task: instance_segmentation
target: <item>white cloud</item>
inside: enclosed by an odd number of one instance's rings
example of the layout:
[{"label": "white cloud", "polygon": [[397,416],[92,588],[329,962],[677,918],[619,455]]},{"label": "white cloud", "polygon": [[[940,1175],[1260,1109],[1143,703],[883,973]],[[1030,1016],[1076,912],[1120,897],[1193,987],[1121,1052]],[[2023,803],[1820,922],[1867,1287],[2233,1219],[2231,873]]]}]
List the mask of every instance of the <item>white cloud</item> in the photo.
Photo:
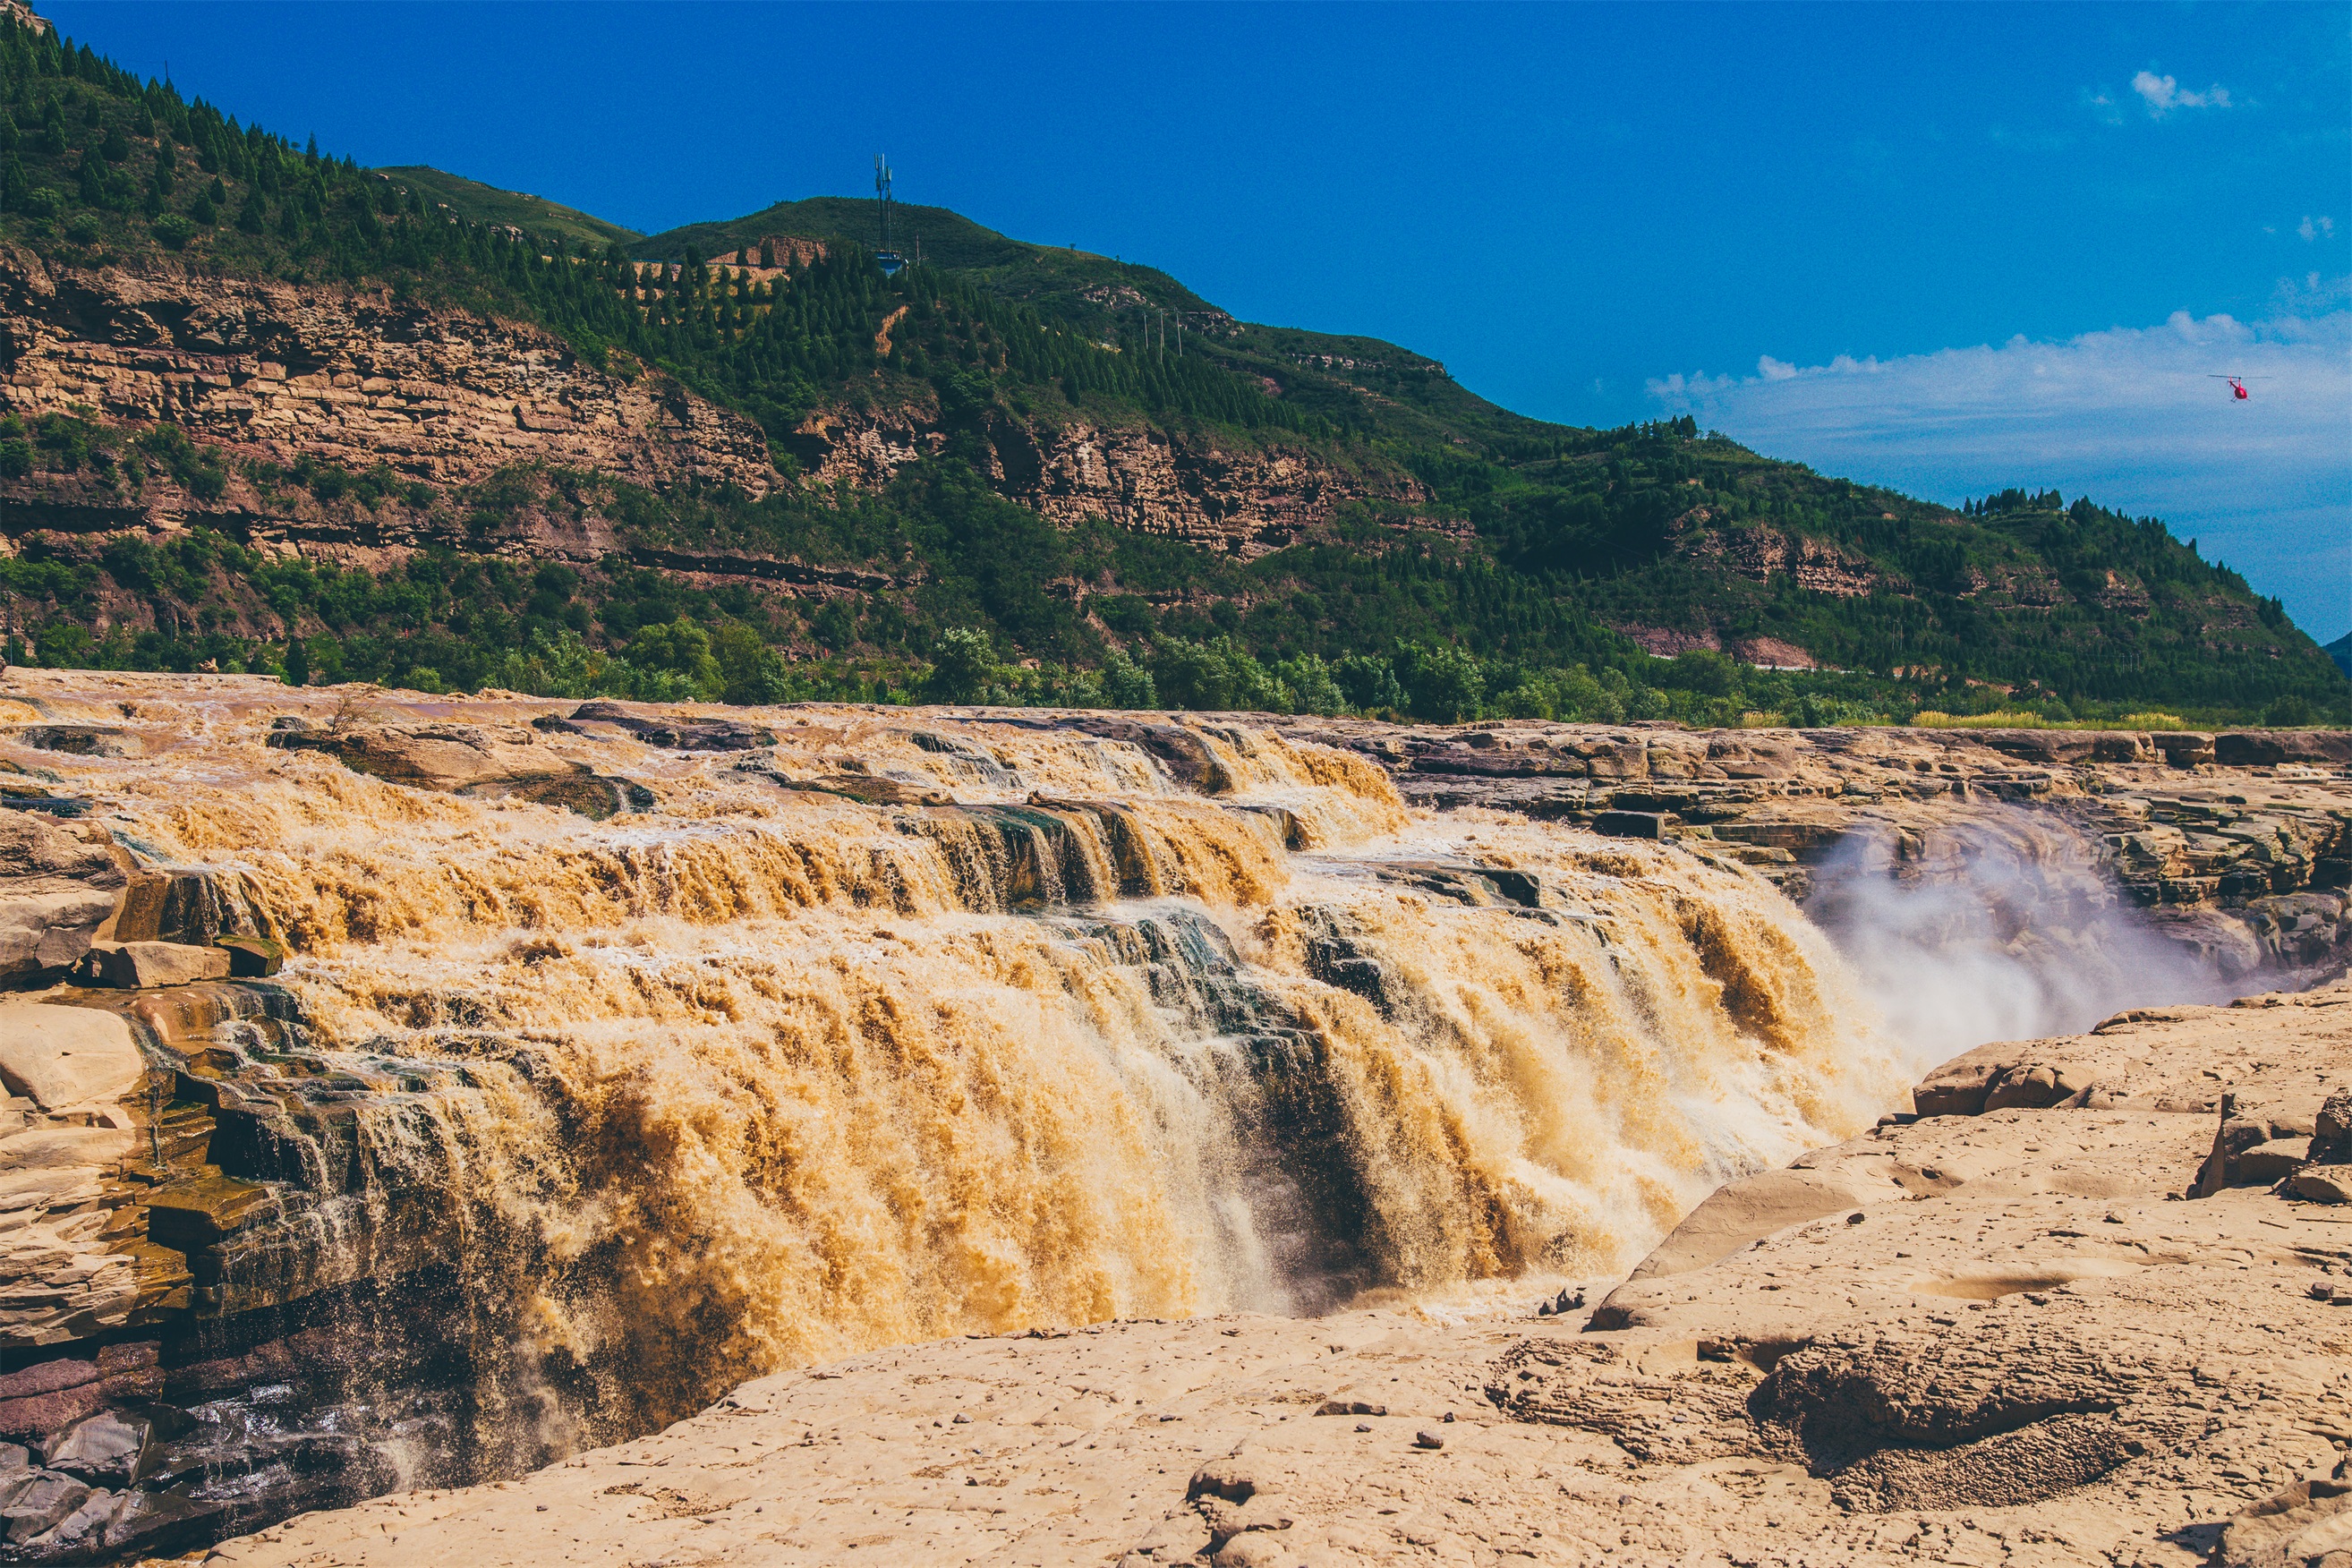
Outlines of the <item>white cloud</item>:
[{"label": "white cloud", "polygon": [[2151,117],[2160,118],[2176,109],[2227,109],[2232,106],[2229,90],[2218,83],[2200,92],[2179,88],[2176,79],[2169,75],[2160,76],[2143,68],[2134,76],[2131,86],[2145,102]]},{"label": "white cloud", "polygon": [[2304,241],[2312,242],[2321,237],[2332,237],[2335,226],[2331,217],[2324,216],[2315,217],[2306,215],[2302,219],[2295,232]]},{"label": "white cloud", "polygon": [[[2158,326],[2112,329],[2055,342],[2026,339],[1881,359],[1839,356],[1824,365],[1787,365],[1765,356],[1753,377],[1684,374],[1649,382],[1652,398],[1769,455],[1951,503],[2012,485],[2060,489],[2135,514],[2156,514],[2284,599],[2303,626],[2328,638],[2352,626],[2352,279],[2321,279],[2282,280],[2278,317],[2256,322],[2178,312]],[[2251,400],[2236,402],[2215,374],[2250,376]]]}]

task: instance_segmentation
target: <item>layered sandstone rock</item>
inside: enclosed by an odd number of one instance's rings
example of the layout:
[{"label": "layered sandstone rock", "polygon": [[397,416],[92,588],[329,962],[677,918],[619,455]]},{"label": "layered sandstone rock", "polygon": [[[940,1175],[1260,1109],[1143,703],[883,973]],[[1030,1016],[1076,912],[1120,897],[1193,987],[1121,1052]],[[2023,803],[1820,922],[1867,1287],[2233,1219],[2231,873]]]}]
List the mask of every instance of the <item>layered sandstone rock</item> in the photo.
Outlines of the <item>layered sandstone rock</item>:
[{"label": "layered sandstone rock", "polygon": [[[0,331],[6,351],[0,400],[17,416],[95,413],[107,423],[173,425],[237,457],[289,465],[303,458],[360,472],[388,462],[402,477],[458,486],[522,460],[589,469],[659,489],[690,478],[763,494],[774,479],[761,431],[656,375],[625,380],[584,364],[563,342],[531,326],[401,300],[387,290],[216,278],[168,265],[80,268],[54,265],[21,249],[0,249]],[[293,498],[259,492],[237,479],[219,501],[202,501],[168,484],[134,496],[90,477],[37,474],[0,488],[13,533],[44,526],[87,531],[196,516],[270,531],[313,531],[323,521]]]},{"label": "layered sandstone rock", "polygon": [[[1342,508],[1360,501],[1415,507],[1429,499],[1420,483],[1404,472],[1337,462],[1288,438],[1253,442],[1230,435],[1195,435],[1141,425],[1107,426],[1082,419],[1054,426],[997,419],[989,427],[988,477],[1000,492],[1058,523],[1095,521],[1217,548],[1246,560],[1280,549],[1328,526]],[[786,445],[807,471],[824,483],[844,480],[865,489],[881,489],[907,463],[945,450],[948,437],[934,409],[920,405],[868,412],[833,410],[811,416]]]},{"label": "layered sandstone rock", "polygon": [[128,879],[102,841],[93,843],[70,831],[56,819],[21,810],[0,811],[0,980],[9,980],[69,965],[80,958],[115,910]]},{"label": "layered sandstone rock", "polygon": [[[170,425],[241,461],[333,464],[355,474],[386,463],[401,477],[441,487],[471,484],[517,462],[586,469],[660,490],[689,479],[764,495],[778,480],[762,432],[656,374],[625,378],[587,365],[561,340],[529,325],[418,304],[384,290],[219,278],[170,262],[77,268],[0,247],[0,406],[23,417],[65,413],[121,426]],[[1061,523],[1092,519],[1255,557],[1325,528],[1343,507],[1363,500],[1412,508],[1428,498],[1402,471],[1336,460],[1288,437],[1263,441],[1076,421],[1057,427],[997,416],[988,429],[988,477],[1002,493]],[[203,499],[165,479],[133,488],[101,471],[44,472],[0,484],[11,536],[39,529],[89,533],[202,521],[248,536],[302,544],[396,550],[449,539],[446,522],[390,500],[361,514],[312,502],[298,487],[259,487],[234,466],[219,496]],[[814,416],[784,443],[813,479],[880,489],[910,460],[945,449],[946,434],[928,404],[875,411],[839,409]],[[529,542],[543,552],[593,559],[616,548],[609,525],[593,518],[582,529],[539,528]]]},{"label": "layered sandstone rock", "polygon": [[[1913,885],[1965,869],[1953,843],[1972,834],[2019,835],[2039,820],[2084,844],[2095,858],[2106,897],[2137,907],[2203,963],[2240,975],[2265,966],[2315,969],[2343,961],[2352,944],[2347,890],[2352,889],[2352,736],[2335,731],[2145,732],[2085,731],[1869,729],[1690,731],[1666,722],[1601,726],[1495,721],[1466,728],[1385,724],[1364,720],[1246,720],[1298,738],[1350,749],[1382,764],[1406,800],[1444,810],[1486,807],[1626,837],[1672,839],[1749,864],[1801,900],[1815,891],[1823,866],[1879,845],[1888,875]],[[2023,803],[2040,808],[2039,818],[2021,818],[2002,809]]]}]

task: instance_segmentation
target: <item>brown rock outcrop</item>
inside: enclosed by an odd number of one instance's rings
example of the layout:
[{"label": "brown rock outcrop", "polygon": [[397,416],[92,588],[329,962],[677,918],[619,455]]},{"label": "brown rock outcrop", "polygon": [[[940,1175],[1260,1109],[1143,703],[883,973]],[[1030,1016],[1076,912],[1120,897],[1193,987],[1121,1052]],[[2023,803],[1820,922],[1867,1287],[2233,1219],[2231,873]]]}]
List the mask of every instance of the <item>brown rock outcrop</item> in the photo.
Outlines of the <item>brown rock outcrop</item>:
[{"label": "brown rock outcrop", "polygon": [[1769,527],[1754,526],[1717,532],[1709,531],[1690,536],[1680,547],[1681,554],[1718,564],[1738,575],[1761,583],[1783,574],[1803,589],[1842,597],[1867,595],[1883,579],[1865,559],[1849,553],[1832,542],[1801,536],[1792,537]]},{"label": "brown rock outcrop", "polygon": [[[6,341],[0,404],[21,416],[95,412],[106,423],[171,424],[236,456],[290,464],[302,457],[357,472],[388,462],[400,475],[454,486],[523,460],[589,468],[657,489],[689,478],[763,493],[774,478],[760,430],[656,375],[627,381],[583,363],[562,341],[530,326],[400,300],[387,290],[215,278],[167,267],[79,268],[51,265],[24,250],[0,248],[0,333]],[[286,521],[265,497],[238,483],[218,502],[202,502],[170,485],[133,498],[85,477],[41,474],[0,485],[10,532],[42,527],[107,528],[211,513],[250,526]]]},{"label": "brown rock outcrop", "polygon": [[88,841],[46,816],[23,810],[0,811],[0,980],[12,980],[65,967],[79,960],[115,910],[128,877],[105,847]]},{"label": "brown rock outcrop", "polygon": [[[1255,444],[1225,434],[1212,437],[1142,426],[1100,426],[1082,420],[1054,427],[1000,419],[990,424],[988,477],[1000,492],[1055,521],[1106,521],[1130,530],[1218,547],[1246,560],[1285,547],[1327,526],[1342,507],[1364,500],[1412,507],[1427,500],[1426,491],[1409,474],[1338,462],[1294,441],[1273,438]],[[817,479],[880,489],[908,462],[946,449],[947,433],[929,407],[909,405],[867,413],[833,410],[813,416],[784,445]]]}]

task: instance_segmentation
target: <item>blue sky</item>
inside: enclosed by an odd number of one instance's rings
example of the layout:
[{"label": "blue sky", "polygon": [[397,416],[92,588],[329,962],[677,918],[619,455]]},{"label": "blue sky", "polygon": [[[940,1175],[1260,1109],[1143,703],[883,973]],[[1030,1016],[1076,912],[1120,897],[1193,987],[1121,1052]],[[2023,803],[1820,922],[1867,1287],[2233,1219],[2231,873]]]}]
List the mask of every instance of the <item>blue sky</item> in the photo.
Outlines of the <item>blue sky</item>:
[{"label": "blue sky", "polygon": [[[2325,640],[2352,625],[2352,5],[225,5],[75,2],[43,7],[74,37],[268,127],[374,164],[428,163],[651,230],[810,194],[862,192],[876,150],[890,153],[903,199],[949,205],[1012,235],[1151,261],[1243,317],[1386,337],[1437,356],[1473,389],[1533,416],[1602,425],[1685,410],[1766,451],[1950,501],[2016,482],[2164,517],[2243,571]],[[2206,370],[2264,374],[2245,405],[2220,396]]]}]

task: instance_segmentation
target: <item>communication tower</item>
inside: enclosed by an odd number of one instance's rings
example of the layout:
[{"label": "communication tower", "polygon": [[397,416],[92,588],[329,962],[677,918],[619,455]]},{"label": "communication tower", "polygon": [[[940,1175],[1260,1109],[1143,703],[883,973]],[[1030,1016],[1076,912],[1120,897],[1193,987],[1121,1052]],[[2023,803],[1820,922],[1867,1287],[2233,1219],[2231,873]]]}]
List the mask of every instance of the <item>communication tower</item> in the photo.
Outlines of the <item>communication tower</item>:
[{"label": "communication tower", "polygon": [[885,155],[877,153],[875,159],[875,183],[877,203],[880,245],[876,257],[877,262],[887,276],[894,276],[906,266],[904,258],[893,248],[891,233],[892,174]]}]

